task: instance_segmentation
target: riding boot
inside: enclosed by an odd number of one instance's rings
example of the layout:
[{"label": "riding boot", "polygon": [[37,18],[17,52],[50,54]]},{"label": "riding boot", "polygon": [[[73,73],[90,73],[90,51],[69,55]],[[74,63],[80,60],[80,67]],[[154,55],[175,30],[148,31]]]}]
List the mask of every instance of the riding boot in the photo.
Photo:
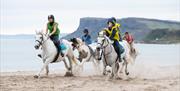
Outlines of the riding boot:
[{"label": "riding boot", "polygon": [[122,62],[121,55],[121,54],[117,57],[119,57],[119,62]]},{"label": "riding boot", "polygon": [[121,46],[118,41],[114,41],[114,44],[115,50],[118,56],[119,60],[119,62],[122,62],[121,57],[121,53],[122,55],[121,50]]},{"label": "riding boot", "polygon": [[56,47],[58,48],[58,53],[60,53],[63,58],[64,56],[64,54],[61,49],[61,46]]},{"label": "riding boot", "polygon": [[61,49],[60,42],[59,40],[58,42],[56,42],[55,46],[57,47],[58,53],[60,53],[61,56],[64,57],[64,54]]},{"label": "riding boot", "polygon": [[61,49],[61,46],[57,46],[58,50],[58,54],[59,52],[63,58],[64,56],[64,54]]}]

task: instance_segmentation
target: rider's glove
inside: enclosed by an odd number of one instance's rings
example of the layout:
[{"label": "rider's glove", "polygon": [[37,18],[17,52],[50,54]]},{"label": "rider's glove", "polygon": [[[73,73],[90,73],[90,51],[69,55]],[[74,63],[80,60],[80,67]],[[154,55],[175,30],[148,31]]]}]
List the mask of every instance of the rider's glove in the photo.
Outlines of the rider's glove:
[{"label": "rider's glove", "polygon": [[114,42],[114,40],[110,40],[110,44],[113,44]]}]

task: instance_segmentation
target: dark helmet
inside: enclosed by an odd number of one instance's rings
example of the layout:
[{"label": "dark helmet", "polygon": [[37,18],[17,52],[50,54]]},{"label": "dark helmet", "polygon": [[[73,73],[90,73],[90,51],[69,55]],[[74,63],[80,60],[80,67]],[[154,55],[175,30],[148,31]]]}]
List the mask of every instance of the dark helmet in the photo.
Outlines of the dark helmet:
[{"label": "dark helmet", "polygon": [[113,25],[114,24],[116,23],[116,19],[114,18],[109,18],[107,22],[107,25],[110,21]]},{"label": "dark helmet", "polygon": [[116,18],[115,17],[111,17],[114,21],[115,22],[116,22]]},{"label": "dark helmet", "polygon": [[50,15],[49,14],[48,19],[53,19],[54,21],[54,15]]},{"label": "dark helmet", "polygon": [[130,34],[127,32],[125,32],[125,34]]},{"label": "dark helmet", "polygon": [[85,28],[83,32],[86,33],[88,33],[89,32],[87,28]]}]

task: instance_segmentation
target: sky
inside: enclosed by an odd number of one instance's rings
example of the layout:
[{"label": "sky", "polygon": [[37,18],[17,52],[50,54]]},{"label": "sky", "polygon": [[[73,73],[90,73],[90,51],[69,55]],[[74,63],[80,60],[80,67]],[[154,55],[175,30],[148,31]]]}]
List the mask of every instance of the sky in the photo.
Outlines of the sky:
[{"label": "sky", "polygon": [[19,34],[34,34],[36,29],[37,31],[45,29],[47,21],[47,16],[51,14],[53,14],[55,17],[56,22],[58,22],[61,33],[71,33],[77,29],[79,25],[80,18],[85,17],[99,17],[106,18],[114,16],[114,17],[119,18],[136,17],[149,18],[165,20],[178,21],[180,21],[180,0],[0,0],[0,34],[6,34],[10,35]]}]

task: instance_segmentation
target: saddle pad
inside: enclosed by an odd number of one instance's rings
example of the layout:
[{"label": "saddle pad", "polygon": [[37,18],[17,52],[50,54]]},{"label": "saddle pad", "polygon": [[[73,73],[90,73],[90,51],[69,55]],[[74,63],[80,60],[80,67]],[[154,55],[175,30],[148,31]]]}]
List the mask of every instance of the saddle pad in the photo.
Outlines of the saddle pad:
[{"label": "saddle pad", "polygon": [[62,51],[67,49],[67,48],[65,44],[62,43],[61,42],[60,47]]}]

